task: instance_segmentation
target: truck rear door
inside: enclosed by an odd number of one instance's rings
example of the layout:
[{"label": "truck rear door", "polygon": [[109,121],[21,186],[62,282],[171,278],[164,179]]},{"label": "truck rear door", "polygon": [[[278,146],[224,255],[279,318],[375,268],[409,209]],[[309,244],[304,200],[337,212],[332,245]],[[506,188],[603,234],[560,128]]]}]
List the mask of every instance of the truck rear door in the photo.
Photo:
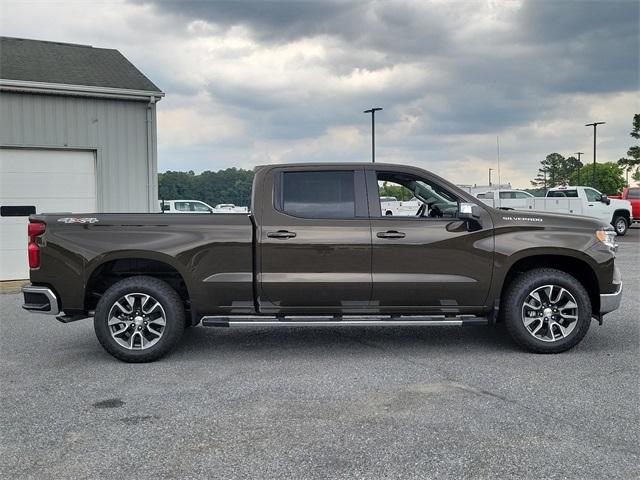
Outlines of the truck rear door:
[{"label": "truck rear door", "polygon": [[258,301],[262,312],[290,310],[316,312],[344,312],[361,309],[368,305],[371,294],[371,234],[367,208],[364,172],[361,168],[341,166],[321,167],[292,167],[277,167],[266,174],[257,232],[258,244]]}]

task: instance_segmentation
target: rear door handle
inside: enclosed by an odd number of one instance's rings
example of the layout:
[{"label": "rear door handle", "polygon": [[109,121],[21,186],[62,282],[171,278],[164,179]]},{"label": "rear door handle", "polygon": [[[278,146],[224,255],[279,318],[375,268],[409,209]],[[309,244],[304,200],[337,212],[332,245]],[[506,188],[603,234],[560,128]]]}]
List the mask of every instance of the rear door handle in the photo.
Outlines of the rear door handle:
[{"label": "rear door handle", "polygon": [[384,232],[379,232],[376,234],[378,238],[393,239],[398,239],[403,238],[405,237],[405,233],[396,231],[395,230],[392,230]]},{"label": "rear door handle", "polygon": [[296,237],[296,233],[284,230],[278,230],[280,231],[273,232],[269,232],[267,233],[267,237],[271,238],[284,239],[292,238]]}]

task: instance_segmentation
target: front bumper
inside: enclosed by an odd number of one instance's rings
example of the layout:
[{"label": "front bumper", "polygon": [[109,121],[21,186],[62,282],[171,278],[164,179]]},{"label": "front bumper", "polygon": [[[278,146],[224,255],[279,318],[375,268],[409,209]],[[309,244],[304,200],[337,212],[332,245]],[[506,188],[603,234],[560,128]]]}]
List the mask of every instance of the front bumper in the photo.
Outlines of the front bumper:
[{"label": "front bumper", "polygon": [[618,309],[621,303],[623,286],[621,282],[620,284],[619,282],[617,291],[613,293],[607,294],[600,294],[600,315],[603,315],[609,313]]},{"label": "front bumper", "polygon": [[60,309],[58,299],[54,292],[50,288],[42,286],[26,285],[22,289],[24,300],[23,309],[36,313],[40,313],[52,315],[57,315],[60,313]]}]

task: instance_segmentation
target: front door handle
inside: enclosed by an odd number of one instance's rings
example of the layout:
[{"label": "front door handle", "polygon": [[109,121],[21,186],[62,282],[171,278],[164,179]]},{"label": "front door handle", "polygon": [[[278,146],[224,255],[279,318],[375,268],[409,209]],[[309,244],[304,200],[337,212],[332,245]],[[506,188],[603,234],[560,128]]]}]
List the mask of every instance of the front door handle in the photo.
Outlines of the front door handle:
[{"label": "front door handle", "polygon": [[272,232],[268,232],[266,237],[280,239],[285,239],[292,238],[296,237],[296,233],[284,230],[278,230],[280,231]]},{"label": "front door handle", "polygon": [[405,237],[405,233],[396,231],[395,230],[392,230],[384,232],[379,232],[376,234],[378,238],[393,239],[398,239],[403,238]]}]

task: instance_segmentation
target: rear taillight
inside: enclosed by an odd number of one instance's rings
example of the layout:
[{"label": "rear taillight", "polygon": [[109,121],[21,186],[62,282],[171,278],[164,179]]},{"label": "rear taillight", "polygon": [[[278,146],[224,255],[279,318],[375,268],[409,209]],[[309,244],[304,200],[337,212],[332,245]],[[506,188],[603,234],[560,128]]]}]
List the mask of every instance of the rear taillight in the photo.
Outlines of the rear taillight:
[{"label": "rear taillight", "polygon": [[28,247],[28,253],[29,267],[32,269],[39,268],[40,264],[40,251],[39,247],[36,242],[37,237],[41,236],[45,232],[46,224],[39,222],[30,222],[28,225],[28,236],[29,240]]}]

